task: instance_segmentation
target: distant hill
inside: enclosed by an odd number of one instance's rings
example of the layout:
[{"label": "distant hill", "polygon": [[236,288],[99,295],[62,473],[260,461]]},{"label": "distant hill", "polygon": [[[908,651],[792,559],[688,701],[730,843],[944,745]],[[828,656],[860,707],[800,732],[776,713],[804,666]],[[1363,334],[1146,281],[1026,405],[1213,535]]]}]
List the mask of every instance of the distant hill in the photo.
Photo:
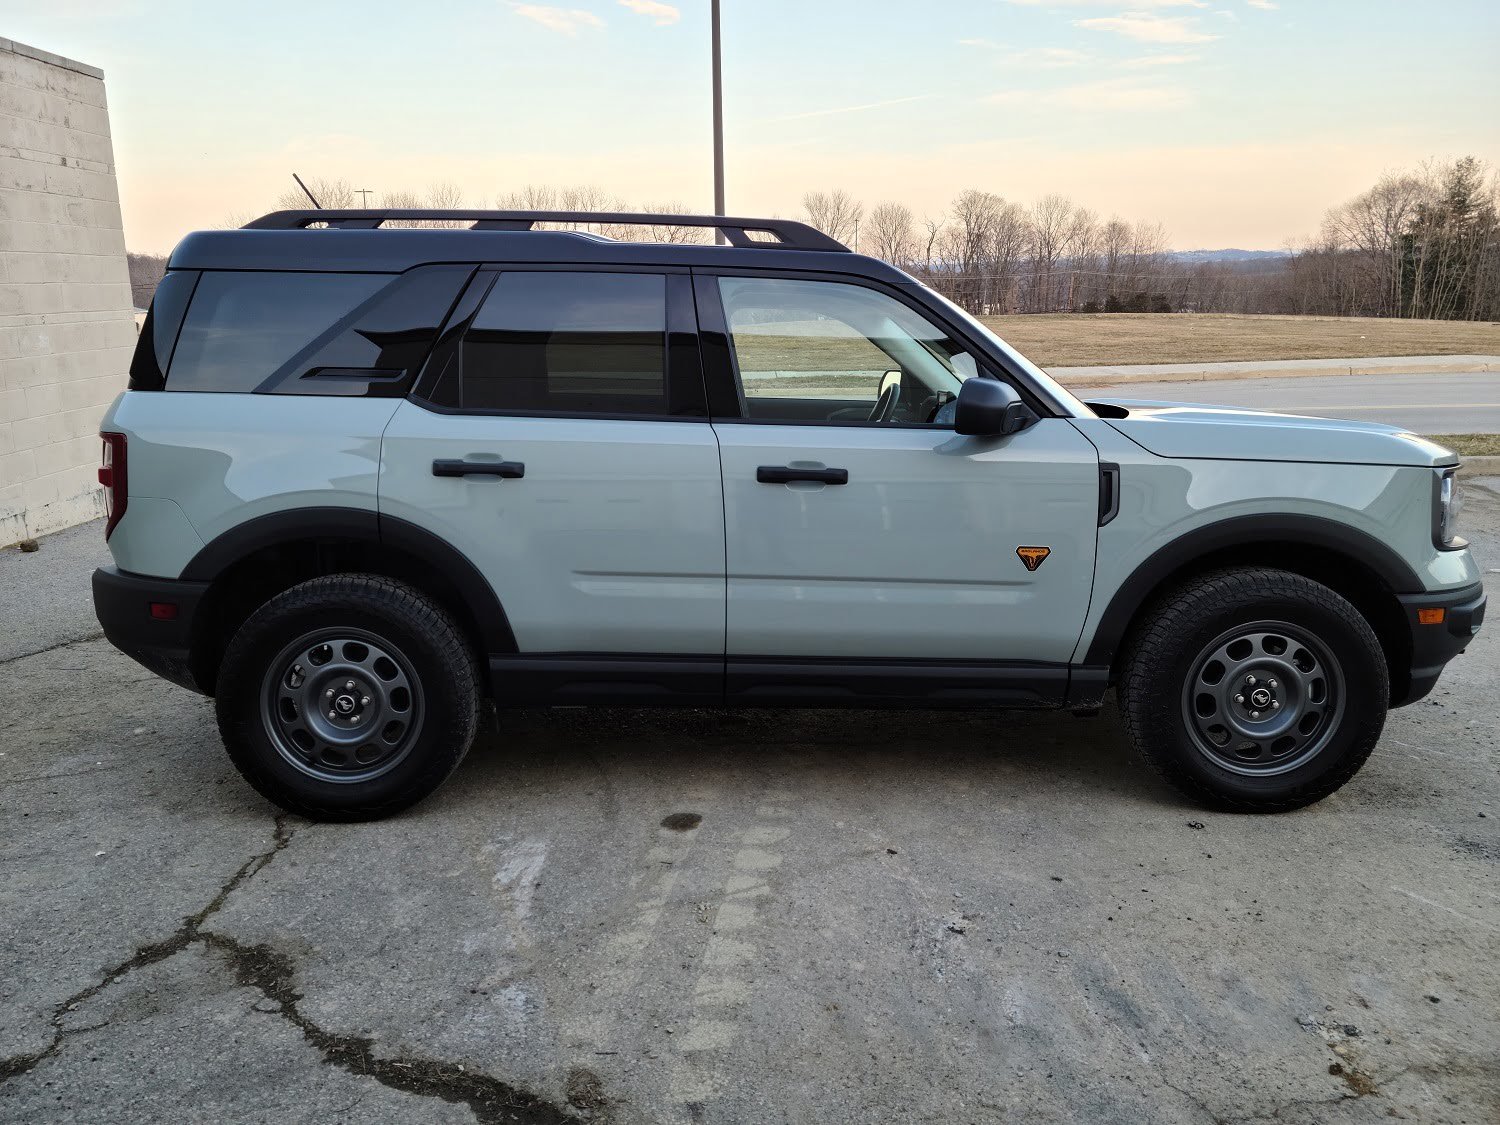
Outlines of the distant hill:
[{"label": "distant hill", "polygon": [[1248,250],[1233,248],[1224,249],[1200,249],[1170,252],[1169,257],[1175,261],[1194,264],[1213,262],[1245,262],[1279,260],[1291,257],[1287,251]]}]

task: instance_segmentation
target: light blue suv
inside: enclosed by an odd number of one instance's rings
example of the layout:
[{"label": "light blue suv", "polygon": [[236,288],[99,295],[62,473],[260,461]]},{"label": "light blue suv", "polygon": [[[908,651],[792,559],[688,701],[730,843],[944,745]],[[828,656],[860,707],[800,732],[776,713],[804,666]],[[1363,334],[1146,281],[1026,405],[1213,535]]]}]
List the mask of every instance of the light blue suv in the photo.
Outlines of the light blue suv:
[{"label": "light blue suv", "polygon": [[[142,334],[129,385],[102,425],[112,566],[94,575],[97,615],[116,646],[169,679],[215,697],[224,743],[249,783],[283,807],[318,818],[371,818],[407,807],[438,787],[466,753],[485,708],[587,704],[717,707],[1007,707],[1097,710],[1113,684],[1131,741],[1169,783],[1209,806],[1275,811],[1315,802],[1349,780],[1377,744],[1387,709],[1422,697],[1480,626],[1486,604],[1475,563],[1454,530],[1456,456],[1392,427],[1161,403],[1079,401],[962,311],[903,273],[794,222],[697,217],[497,212],[307,211],[270,214],[242,230],[193,234],[175,250]],[[731,245],[620,242],[575,229],[584,224],[716,227]],[[435,218],[462,229],[410,229]]]}]

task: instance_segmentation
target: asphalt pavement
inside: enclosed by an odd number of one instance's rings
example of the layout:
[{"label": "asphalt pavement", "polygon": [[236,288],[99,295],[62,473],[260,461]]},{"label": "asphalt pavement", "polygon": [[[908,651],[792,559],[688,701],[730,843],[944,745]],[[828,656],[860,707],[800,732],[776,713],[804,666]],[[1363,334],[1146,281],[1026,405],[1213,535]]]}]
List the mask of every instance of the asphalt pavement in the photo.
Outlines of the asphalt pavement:
[{"label": "asphalt pavement", "polygon": [[[608,1122],[614,1125],[843,1122],[1490,1123],[1500,1118],[1500,628],[1487,629],[1423,703],[1392,713],[1377,753],[1345,789],[1315,807],[1275,818],[1205,813],[1166,791],[1130,753],[1112,708],[1093,721],[1055,714],[559,711],[506,717],[434,798],[399,818],[371,825],[316,825],[278,814],[242,782],[223,755],[209,701],[163,682],[78,627],[97,544],[97,524],[4,557],[1,635],[26,632],[0,669],[0,1122]],[[1483,567],[1500,574],[1500,478],[1475,478],[1463,520]]]},{"label": "asphalt pavement", "polygon": [[1394,374],[1161,383],[1136,383],[1091,387],[1069,386],[1080,398],[1090,396],[1206,403],[1333,418],[1349,418],[1399,426],[1420,434],[1500,433],[1500,372]]}]

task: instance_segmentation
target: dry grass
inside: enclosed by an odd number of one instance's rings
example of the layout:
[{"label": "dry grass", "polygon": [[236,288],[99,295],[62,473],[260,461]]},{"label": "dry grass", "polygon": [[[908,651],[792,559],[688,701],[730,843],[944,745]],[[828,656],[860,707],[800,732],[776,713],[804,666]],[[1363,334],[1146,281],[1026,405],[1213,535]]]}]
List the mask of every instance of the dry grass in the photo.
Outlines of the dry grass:
[{"label": "dry grass", "polygon": [[1500,455],[1500,434],[1483,433],[1481,434],[1454,434],[1433,436],[1429,439],[1447,447],[1464,456],[1493,456]]},{"label": "dry grass", "polygon": [[1121,314],[1044,314],[985,317],[986,324],[1035,363],[1045,367],[1132,364],[1459,354],[1500,354],[1500,324],[1485,322],[1410,321],[1389,319],[1207,314]]}]

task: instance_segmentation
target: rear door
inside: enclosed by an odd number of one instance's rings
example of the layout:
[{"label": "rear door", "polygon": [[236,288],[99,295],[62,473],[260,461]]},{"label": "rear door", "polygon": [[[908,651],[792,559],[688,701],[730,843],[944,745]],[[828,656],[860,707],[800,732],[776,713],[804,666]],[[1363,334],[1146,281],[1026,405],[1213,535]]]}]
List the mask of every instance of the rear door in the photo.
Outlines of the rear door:
[{"label": "rear door", "polygon": [[727,641],[731,697],[739,667],[756,660],[804,662],[803,674],[820,662],[858,670],[882,662],[978,662],[1047,667],[1039,695],[1059,690],[1090,599],[1099,502],[1098,458],[1091,444],[1065,419],[1048,417],[1005,439],[957,436],[952,427],[953,399],[964,377],[981,373],[981,361],[947,328],[893,292],[849,281],[810,277],[699,275],[696,281],[724,479],[727,537]]},{"label": "rear door", "polygon": [[523,656],[572,658],[575,664],[608,655],[702,657],[703,685],[716,693],[724,645],[724,535],[719,453],[707,416],[693,319],[690,277],[685,272],[504,266],[481,272],[455,311],[453,324],[430,358],[416,397],[402,404],[384,434],[379,502],[382,518],[398,517],[434,532],[464,553],[492,584]]}]

